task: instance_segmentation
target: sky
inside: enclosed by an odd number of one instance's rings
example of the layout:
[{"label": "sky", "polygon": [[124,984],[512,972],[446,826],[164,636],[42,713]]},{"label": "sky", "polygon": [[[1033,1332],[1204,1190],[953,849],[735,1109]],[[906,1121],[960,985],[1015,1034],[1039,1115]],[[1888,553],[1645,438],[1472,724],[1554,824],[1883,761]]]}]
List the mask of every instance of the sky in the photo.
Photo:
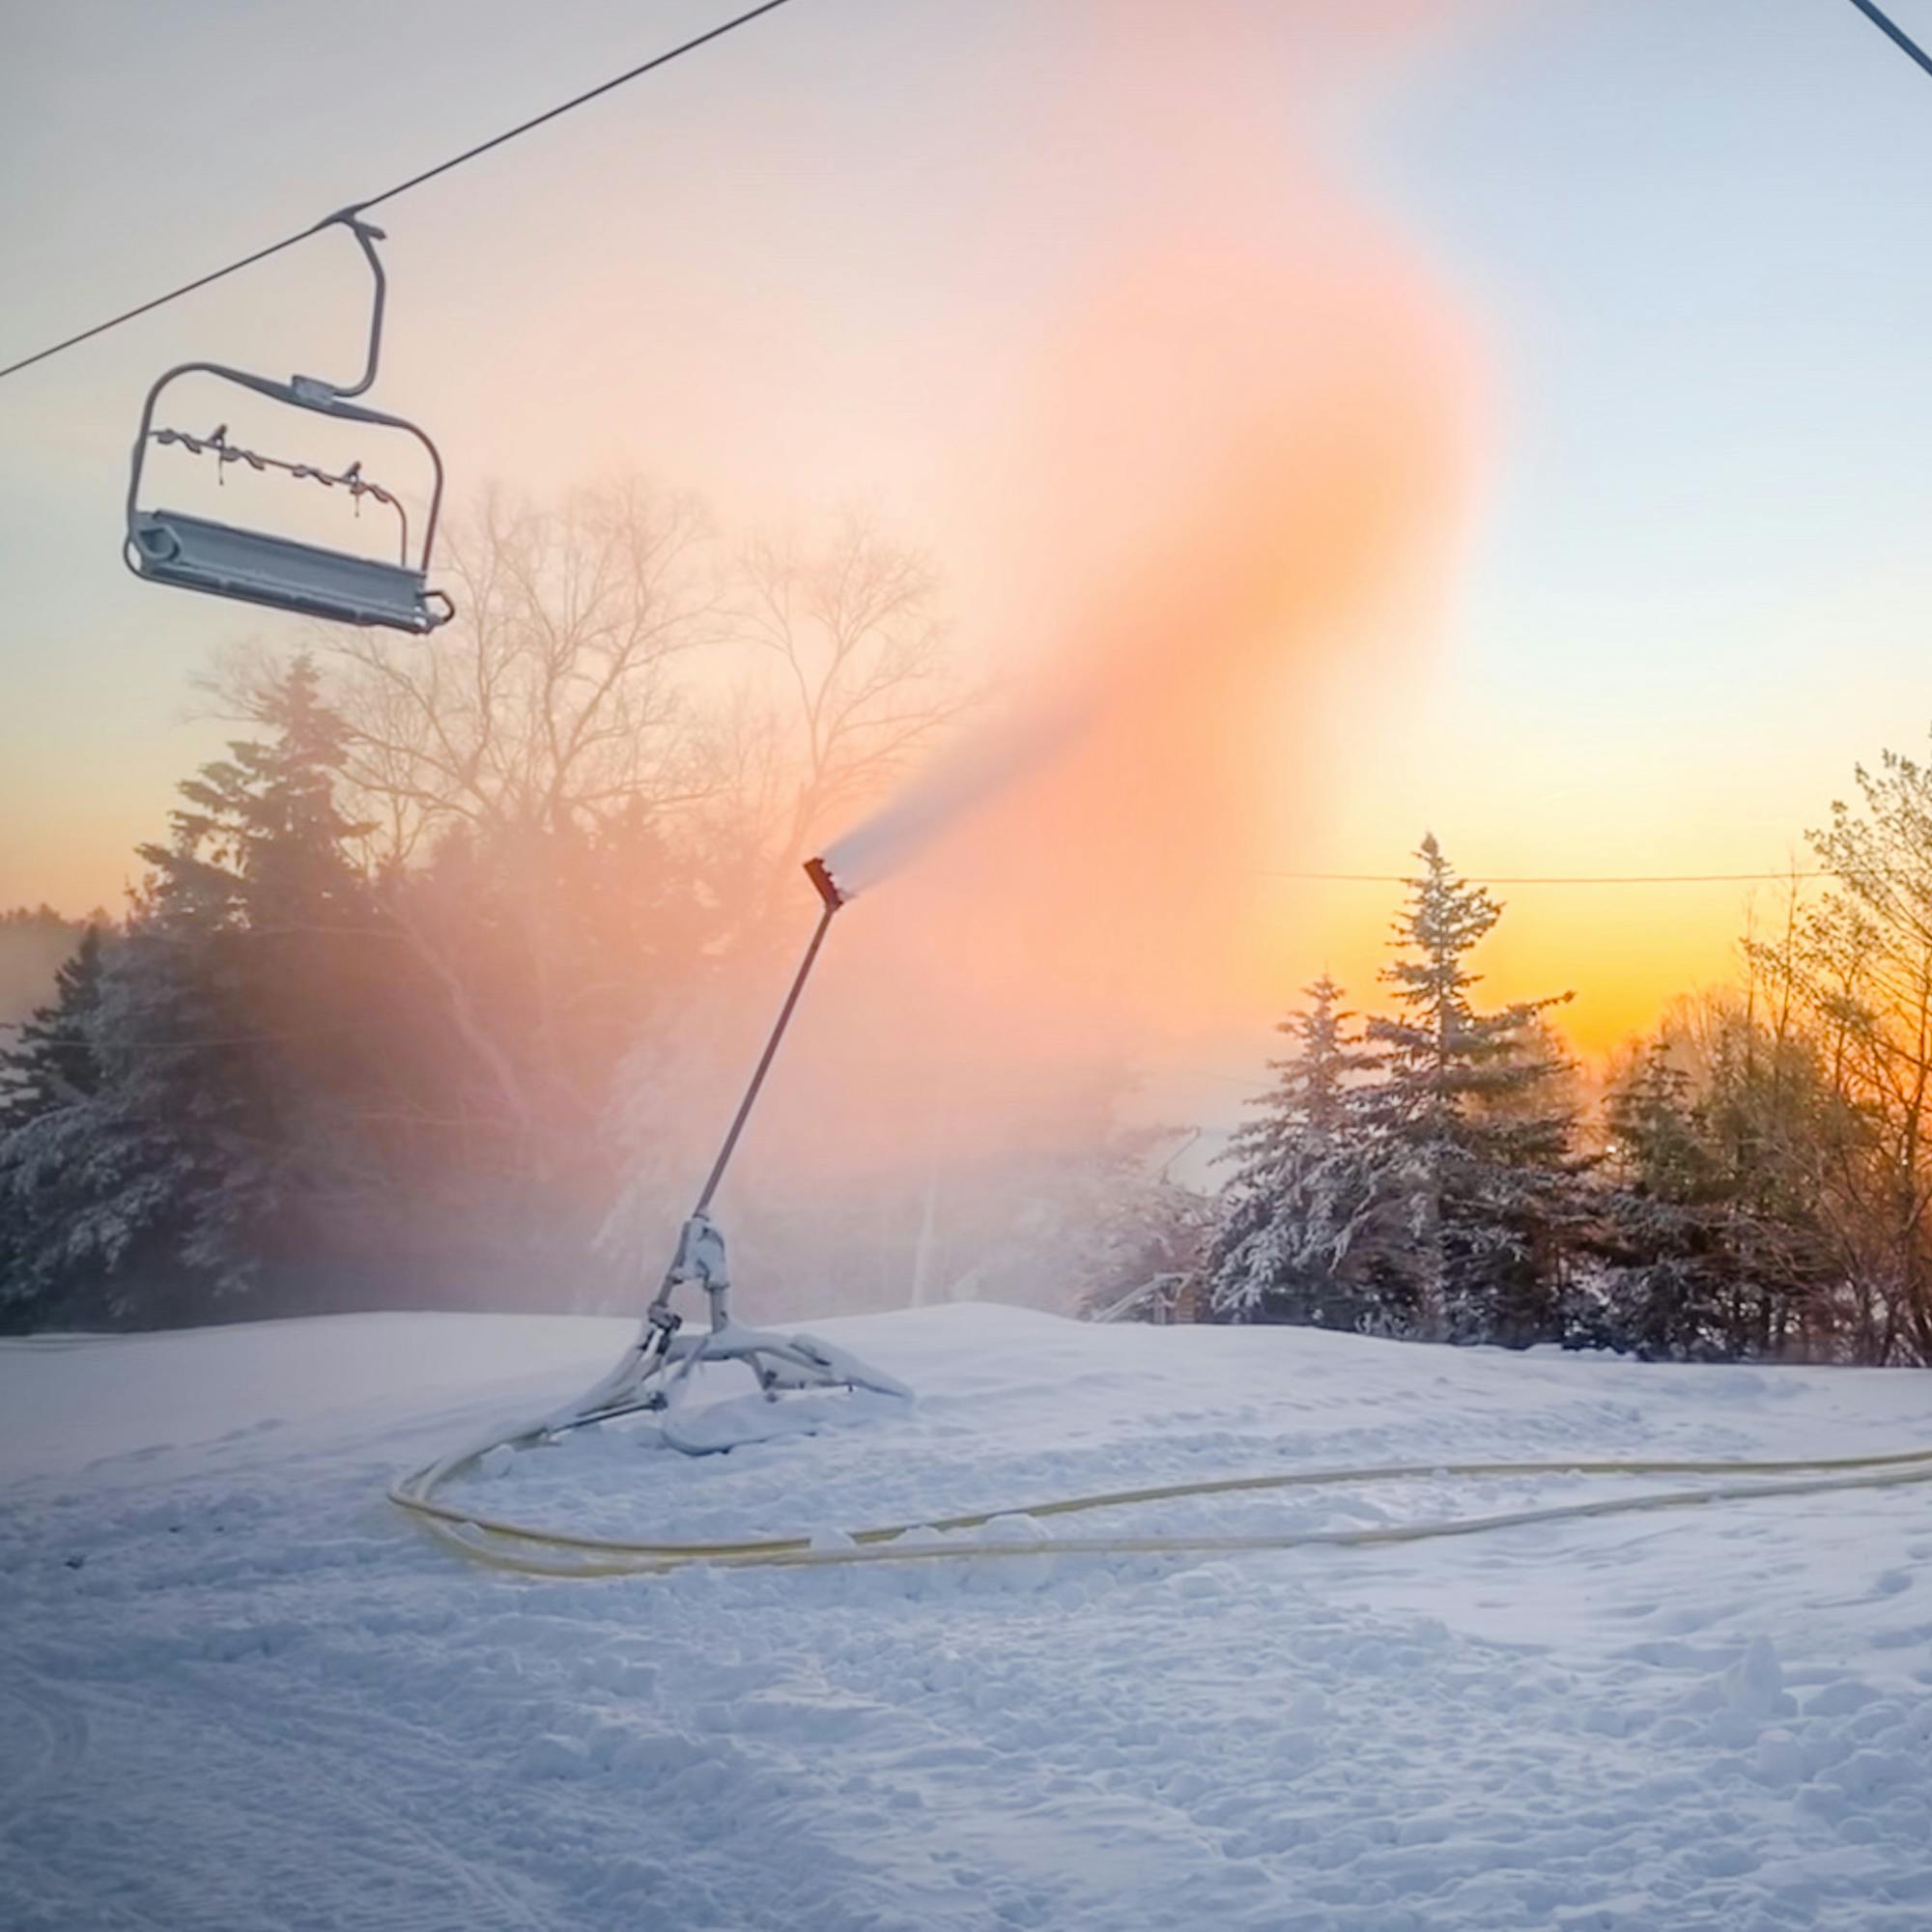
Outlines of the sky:
[{"label": "sky", "polygon": [[[1268,877],[1304,869],[1399,873],[1425,828],[1472,874],[1722,872],[1780,867],[1882,746],[1917,749],[1926,728],[1930,393],[1921,357],[1932,269],[1913,225],[1932,185],[1932,85],[1842,0],[1576,0],[1383,8],[1311,97],[1293,27],[1321,9],[1226,0],[1197,11],[1202,40],[1253,38],[1244,84],[1281,90],[1286,182],[1304,143],[1434,305],[1463,453],[1431,587],[1405,604],[1405,649],[1338,650],[1320,699],[1279,731],[1285,809],[1267,850],[1238,855],[1275,910],[1264,982],[1162,1049],[1177,1106],[1225,1114],[1296,987],[1328,966],[1369,1002],[1394,889]],[[989,420],[1037,373],[1037,343],[1144,207],[1186,208],[1188,157],[1217,116],[1213,59],[1145,95],[1105,84],[1129,0],[798,0],[768,19],[383,210],[393,296],[379,398],[433,429],[459,494],[487,478],[539,494],[628,469],[702,491],[732,525],[782,525],[862,499],[945,570],[964,649],[1024,659],[1027,627],[985,506]],[[385,185],[723,16],[720,5],[341,0],[327,8],[173,0],[162,36],[134,0],[79,0],[14,19],[0,85],[1,362]],[[187,681],[223,641],[294,638],[279,618],[139,585],[116,558],[128,448],[146,383],[179,357],[210,354],[278,373],[352,362],[366,296],[348,244],[328,236],[0,385],[0,900],[115,906],[181,778],[219,744]],[[1647,1025],[1669,996],[1729,972],[1745,887],[1499,887],[1509,911],[1483,962],[1496,997],[1577,989],[1565,1025],[1591,1055]],[[1250,238],[1256,256],[1321,308],[1330,259],[1290,223]],[[1897,0],[1901,23],[1932,39],[1932,0]]]}]

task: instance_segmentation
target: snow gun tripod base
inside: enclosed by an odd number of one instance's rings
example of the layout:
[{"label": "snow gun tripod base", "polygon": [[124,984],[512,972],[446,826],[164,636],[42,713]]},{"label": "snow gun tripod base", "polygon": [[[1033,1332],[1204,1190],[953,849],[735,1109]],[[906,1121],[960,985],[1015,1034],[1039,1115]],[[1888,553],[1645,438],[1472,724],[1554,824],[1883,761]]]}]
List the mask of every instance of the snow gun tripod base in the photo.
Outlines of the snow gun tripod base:
[{"label": "snow gun tripod base", "polygon": [[[792,1419],[766,1418],[773,1426],[753,1425],[738,1435],[700,1426],[709,1410],[678,1415],[677,1408],[700,1364],[740,1361],[750,1369],[766,1403],[777,1406],[784,1393],[838,1388],[910,1401],[912,1392],[895,1378],[810,1335],[787,1335],[737,1325],[728,1312],[729,1281],[723,1237],[708,1212],[837,911],[847,897],[822,860],[812,859],[805,868],[822,901],[822,915],[693,1212],[682,1228],[675,1256],[646,1313],[639,1338],[611,1375],[572,1407],[539,1426],[525,1440],[548,1440],[581,1427],[642,1411],[662,1414],[664,1440],[688,1454],[707,1453],[787,1431]],[[709,1302],[710,1331],[700,1335],[681,1334],[682,1319],[670,1305],[677,1290],[688,1283],[702,1287]]]},{"label": "snow gun tripod base", "polygon": [[[776,1406],[786,1393],[819,1389],[841,1389],[910,1401],[910,1388],[847,1352],[806,1334],[787,1335],[741,1325],[730,1317],[723,1237],[706,1212],[698,1211],[683,1225],[677,1257],[651,1305],[639,1339],[611,1375],[570,1409],[551,1419],[537,1434],[538,1439],[553,1439],[575,1429],[636,1413],[659,1413],[665,1443],[687,1454],[713,1453],[786,1431],[785,1426],[731,1428],[732,1414],[720,1415],[726,1427],[706,1426],[707,1409],[692,1415],[681,1408],[695,1372],[701,1364],[743,1363],[751,1372],[765,1402]],[[689,1282],[702,1286],[709,1301],[711,1326],[701,1334],[685,1334],[670,1302],[677,1288]]]}]

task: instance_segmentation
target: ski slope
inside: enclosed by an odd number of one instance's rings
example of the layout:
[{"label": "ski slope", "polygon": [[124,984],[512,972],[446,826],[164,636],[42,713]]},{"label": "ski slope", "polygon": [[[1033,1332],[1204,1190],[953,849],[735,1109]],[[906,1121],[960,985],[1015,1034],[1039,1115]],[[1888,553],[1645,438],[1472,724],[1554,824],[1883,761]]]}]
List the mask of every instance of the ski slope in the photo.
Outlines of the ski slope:
[{"label": "ski slope", "polygon": [[[1037,1556],[810,1572],[689,1570],[665,1577],[534,1582],[465,1564],[431,1547],[381,1495],[396,1469],[570,1396],[609,1367],[630,1325],[583,1319],[394,1315],[0,1346],[0,1926],[69,1928],[651,1928],[651,1932],[1139,1932],[1139,1928],[1362,1928],[1362,1932],[1829,1927],[1922,1932],[1932,1910],[1932,1485],[1547,1523],[1421,1545],[1185,1558]],[[1932,1377],[1915,1373],[1648,1367],[1621,1361],[1427,1349],[1292,1330],[1092,1328],[1019,1310],[965,1305],[819,1325],[923,1392],[920,1404],[695,1462],[652,1446],[648,1427],[587,1433],[452,1491],[494,1515],[667,1541],[838,1531],[1095,1490],[1325,1465],[1439,1461],[1850,1456],[1932,1445]],[[1274,1532],[1473,1515],[1674,1484],[1552,1476],[1201,1497],[1080,1519],[1082,1530]],[[1037,1535],[1019,1515],[982,1534]]]}]

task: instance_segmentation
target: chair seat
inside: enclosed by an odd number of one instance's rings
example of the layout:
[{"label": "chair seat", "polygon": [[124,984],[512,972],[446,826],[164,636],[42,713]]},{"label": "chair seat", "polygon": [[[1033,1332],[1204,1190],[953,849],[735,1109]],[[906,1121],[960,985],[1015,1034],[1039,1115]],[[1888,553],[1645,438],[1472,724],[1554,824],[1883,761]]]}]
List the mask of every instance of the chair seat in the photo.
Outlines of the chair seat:
[{"label": "chair seat", "polygon": [[129,526],[130,556],[139,575],[156,582],[213,593],[327,620],[428,633],[438,620],[426,603],[423,574],[407,566],[359,556],[170,510],[138,511]]}]

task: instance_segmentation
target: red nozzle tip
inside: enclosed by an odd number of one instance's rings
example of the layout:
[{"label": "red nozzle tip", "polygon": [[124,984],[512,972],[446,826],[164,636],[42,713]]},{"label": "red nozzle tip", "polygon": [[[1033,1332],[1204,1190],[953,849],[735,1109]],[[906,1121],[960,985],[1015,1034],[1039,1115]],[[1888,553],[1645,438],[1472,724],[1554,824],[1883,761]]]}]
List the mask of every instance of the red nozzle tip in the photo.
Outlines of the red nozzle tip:
[{"label": "red nozzle tip", "polygon": [[804,869],[825,903],[828,910],[835,910],[846,902],[847,895],[833,877],[823,859],[815,857],[806,862]]}]

